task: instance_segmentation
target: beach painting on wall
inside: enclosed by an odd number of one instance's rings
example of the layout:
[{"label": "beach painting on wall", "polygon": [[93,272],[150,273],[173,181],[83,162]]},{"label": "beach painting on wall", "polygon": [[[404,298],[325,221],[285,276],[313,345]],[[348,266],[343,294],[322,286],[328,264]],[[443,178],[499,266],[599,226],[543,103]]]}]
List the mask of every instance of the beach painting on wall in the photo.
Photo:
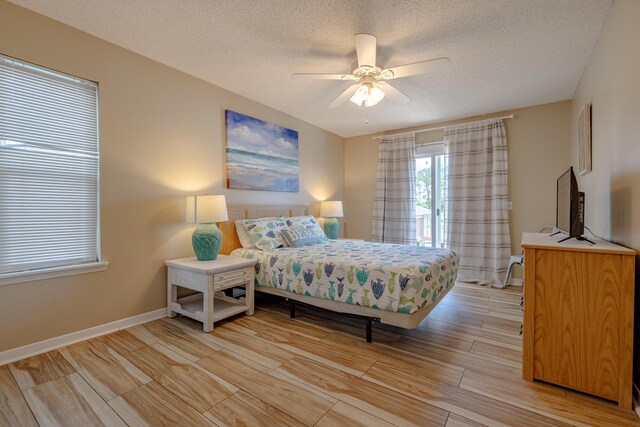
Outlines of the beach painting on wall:
[{"label": "beach painting on wall", "polygon": [[226,146],[227,168],[227,188],[236,189],[293,192],[299,192],[298,132],[226,109]]}]

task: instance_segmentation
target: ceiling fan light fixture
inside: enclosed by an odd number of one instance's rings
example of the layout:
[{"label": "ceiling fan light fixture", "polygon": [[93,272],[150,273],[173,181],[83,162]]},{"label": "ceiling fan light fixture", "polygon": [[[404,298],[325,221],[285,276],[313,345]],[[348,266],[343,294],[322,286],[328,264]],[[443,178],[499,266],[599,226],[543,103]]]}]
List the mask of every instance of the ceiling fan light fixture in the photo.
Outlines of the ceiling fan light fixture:
[{"label": "ceiling fan light fixture", "polygon": [[357,89],[353,96],[350,98],[351,102],[352,102],[358,106],[361,106],[363,102],[365,102],[366,98],[368,97],[369,91],[367,84],[361,84]]},{"label": "ceiling fan light fixture", "polygon": [[365,106],[370,107],[368,106],[373,106],[380,102],[385,96],[385,94],[381,89],[376,86],[372,86],[369,91],[369,95],[367,99],[366,101],[365,99]]},{"label": "ceiling fan light fixture", "polygon": [[378,103],[384,98],[385,94],[381,89],[374,85],[368,82],[361,84],[357,89],[354,95],[350,99],[355,105],[361,106],[364,104],[365,107],[375,106]]}]

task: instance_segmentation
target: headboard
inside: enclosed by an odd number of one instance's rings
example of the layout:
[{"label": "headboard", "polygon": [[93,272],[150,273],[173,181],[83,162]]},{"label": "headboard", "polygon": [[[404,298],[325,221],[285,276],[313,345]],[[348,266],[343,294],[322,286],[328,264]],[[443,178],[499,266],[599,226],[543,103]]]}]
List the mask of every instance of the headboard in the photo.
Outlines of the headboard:
[{"label": "headboard", "polygon": [[227,205],[229,221],[219,223],[218,226],[224,236],[220,253],[227,255],[236,249],[242,247],[237,234],[234,221],[238,219],[253,219],[257,218],[283,216],[283,217],[300,216],[308,215],[308,207],[304,205]]}]

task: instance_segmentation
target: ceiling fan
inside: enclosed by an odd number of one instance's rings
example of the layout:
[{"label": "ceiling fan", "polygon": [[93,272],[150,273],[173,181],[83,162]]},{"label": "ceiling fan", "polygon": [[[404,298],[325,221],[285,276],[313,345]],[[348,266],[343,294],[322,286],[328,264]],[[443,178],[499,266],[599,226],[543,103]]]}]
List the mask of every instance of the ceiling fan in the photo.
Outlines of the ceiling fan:
[{"label": "ceiling fan", "polygon": [[353,81],[357,82],[348,88],[328,106],[332,108],[340,106],[348,99],[359,106],[369,107],[377,104],[386,96],[394,102],[403,103],[408,102],[412,99],[386,82],[388,80],[422,74],[434,71],[450,64],[450,59],[443,57],[385,69],[376,66],[376,37],[369,34],[360,33],[355,35],[355,39],[358,67],[349,74],[303,73],[292,74],[296,78],[303,78],[333,80]]}]

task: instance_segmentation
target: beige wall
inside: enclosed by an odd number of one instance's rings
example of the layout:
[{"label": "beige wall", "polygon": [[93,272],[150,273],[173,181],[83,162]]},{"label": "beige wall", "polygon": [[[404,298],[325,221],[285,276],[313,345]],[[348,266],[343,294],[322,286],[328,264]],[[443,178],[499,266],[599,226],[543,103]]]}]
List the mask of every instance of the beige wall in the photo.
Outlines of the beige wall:
[{"label": "beige wall", "polygon": [[[184,196],[188,194],[226,194],[228,203],[266,203],[308,204],[317,210],[317,200],[328,198],[342,199],[344,174],[342,138],[287,115],[227,91],[7,2],[0,1],[0,53],[96,81],[100,83],[101,213],[102,255],[110,264],[105,272],[10,285],[0,287],[0,351],[9,349],[161,308],[166,305],[164,260],[191,255],[190,234],[193,228],[184,223]],[[300,193],[285,193],[226,190],[223,183],[225,174],[223,165],[224,112],[227,108],[300,131]]]},{"label": "beige wall", "polygon": [[640,56],[637,52],[637,44],[640,39],[640,1],[616,1],[612,6],[603,30],[574,95],[571,118],[572,132],[571,154],[574,167],[578,168],[577,133],[577,117],[584,103],[592,103],[592,172],[578,178],[580,190],[585,192],[585,222],[595,234],[633,248],[640,249],[640,160]]},{"label": "beige wall", "polygon": [[[579,111],[585,103],[592,103],[592,172],[578,178],[580,190],[585,192],[585,223],[596,235],[640,251],[640,56],[637,51],[640,38],[640,2],[633,0],[618,0],[613,3],[597,44],[585,69],[574,96],[571,117],[572,132],[571,155],[573,167],[578,167],[577,137],[576,121]],[[636,303],[635,376],[635,383],[640,385],[640,303]],[[639,287],[636,286],[636,301],[640,302]]]},{"label": "beige wall", "polygon": [[[537,232],[541,227],[555,224],[555,207],[556,179],[569,167],[570,151],[569,145],[571,101],[560,102],[503,112],[451,122],[432,124],[424,127],[438,127],[443,125],[503,115],[513,111],[515,118],[505,120],[508,143],[510,199],[513,203],[513,209],[510,214],[512,249],[512,254],[520,253],[521,233],[532,231]],[[370,239],[373,202],[374,197],[378,141],[372,140],[373,134],[345,139],[345,216],[347,237]],[[418,141],[425,135],[419,132],[416,137]],[[411,128],[387,132],[392,133],[416,128]]]}]

